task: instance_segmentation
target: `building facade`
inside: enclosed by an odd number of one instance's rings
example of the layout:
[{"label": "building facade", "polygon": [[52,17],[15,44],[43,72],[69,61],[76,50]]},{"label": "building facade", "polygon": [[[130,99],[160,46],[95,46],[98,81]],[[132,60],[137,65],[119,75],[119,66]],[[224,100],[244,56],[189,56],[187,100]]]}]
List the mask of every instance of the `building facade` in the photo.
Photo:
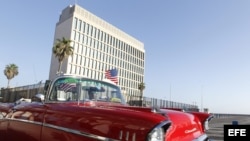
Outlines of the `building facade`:
[{"label": "building facade", "polygon": [[[72,41],[71,45],[74,49],[73,55],[64,60],[61,68],[63,73],[68,74],[80,75],[100,80],[105,79],[105,71],[116,68],[118,72],[118,84],[121,88],[124,95],[127,101],[134,100],[140,100],[140,92],[138,88],[139,83],[144,82],[145,54],[144,44],[136,39],[117,28],[104,20],[100,18],[83,8],[78,5],[70,5],[63,10],[61,14],[58,22],[56,26],[54,38],[54,44],[57,39],[62,39],[63,37]],[[50,70],[49,79],[54,79],[57,75],[58,66],[59,66],[58,60],[52,53]]]}]

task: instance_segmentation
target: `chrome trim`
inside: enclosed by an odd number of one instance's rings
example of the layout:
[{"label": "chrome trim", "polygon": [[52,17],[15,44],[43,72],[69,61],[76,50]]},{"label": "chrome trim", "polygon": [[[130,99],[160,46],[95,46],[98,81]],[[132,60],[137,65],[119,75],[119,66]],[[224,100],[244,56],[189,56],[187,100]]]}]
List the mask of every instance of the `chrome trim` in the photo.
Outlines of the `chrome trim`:
[{"label": "chrome trim", "polygon": [[166,133],[169,128],[171,125],[171,121],[170,120],[166,120],[162,122],[157,125],[153,128],[151,130],[147,136],[147,141],[149,138],[149,137],[154,129],[159,128],[163,128],[165,133],[164,136],[164,141],[166,137]]},{"label": "chrome trim", "polygon": [[205,131],[209,130],[209,124],[210,120],[211,120],[215,117],[212,115],[210,115],[205,121],[203,124],[204,130]]},{"label": "chrome trim", "polygon": [[213,114],[212,116],[211,114],[206,120],[210,121],[213,117],[214,118]]},{"label": "chrome trim", "polygon": [[[167,121],[164,121],[157,125],[155,128],[159,128],[164,126],[168,124],[171,125],[171,121],[169,120],[165,120]],[[153,127],[153,129],[154,129],[154,128]]]},{"label": "chrome trim", "polygon": [[132,140],[132,141],[136,141],[136,133],[133,133]]},{"label": "chrome trim", "polygon": [[197,130],[197,128],[193,127],[195,128],[193,128],[189,130],[185,130],[185,133],[188,134]]},{"label": "chrome trim", "polygon": [[123,131],[121,129],[119,137],[120,141],[121,140],[123,135]]},{"label": "chrome trim", "polygon": [[53,128],[59,130],[60,130],[71,133],[76,134],[82,136],[83,136],[94,139],[101,141],[120,141],[118,140],[105,137],[92,134],[84,132],[83,132],[76,130],[68,128],[56,126],[54,125],[44,123],[46,124],[44,124],[41,122],[32,121],[28,120],[19,119],[9,118],[3,118],[11,121],[16,121],[23,122],[27,123],[34,124],[46,127]]},{"label": "chrome trim", "polygon": [[5,118],[12,121],[18,121],[28,123],[39,125],[42,125],[44,123],[35,121],[21,119],[11,118]]},{"label": "chrome trim", "polygon": [[128,141],[129,137],[129,132],[127,130],[126,135],[126,141]]},{"label": "chrome trim", "polygon": [[[130,132],[128,131],[124,132],[124,133],[123,135],[123,130],[121,130],[119,134],[119,140],[122,140],[129,141],[130,136]],[[136,141],[136,133],[131,133],[131,136],[132,140],[130,141]],[[123,137],[124,134],[124,139]]]},{"label": "chrome trim", "polygon": [[46,123],[42,125],[45,127],[53,128],[59,130],[60,130],[71,133],[76,134],[82,136],[83,136],[94,139],[101,141],[119,141],[119,140],[107,138],[108,137],[104,137],[92,134],[84,132],[83,132],[76,130],[68,128],[56,126],[55,125],[47,124]]},{"label": "chrome trim", "polygon": [[191,141],[207,141],[208,140],[208,136],[205,134],[202,135],[197,138]]}]

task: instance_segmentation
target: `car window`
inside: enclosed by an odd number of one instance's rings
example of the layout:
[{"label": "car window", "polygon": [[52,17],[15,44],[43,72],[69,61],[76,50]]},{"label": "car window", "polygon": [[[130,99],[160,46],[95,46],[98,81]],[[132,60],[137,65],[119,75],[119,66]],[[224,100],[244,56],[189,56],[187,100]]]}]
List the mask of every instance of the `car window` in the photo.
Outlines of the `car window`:
[{"label": "car window", "polygon": [[98,101],[110,102],[125,103],[125,102],[120,92],[120,90],[118,86],[111,84],[106,82],[89,79],[69,78],[59,78],[53,85],[49,98],[50,101],[78,101],[78,99],[81,101],[91,100]]}]

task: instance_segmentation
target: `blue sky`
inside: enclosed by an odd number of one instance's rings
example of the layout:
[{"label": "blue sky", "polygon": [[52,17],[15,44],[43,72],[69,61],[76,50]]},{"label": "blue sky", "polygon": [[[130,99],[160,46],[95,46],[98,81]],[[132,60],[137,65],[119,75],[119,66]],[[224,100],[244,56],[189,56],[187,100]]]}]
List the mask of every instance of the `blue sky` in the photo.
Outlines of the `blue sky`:
[{"label": "blue sky", "polygon": [[[146,49],[145,80],[146,88],[144,92],[144,96],[171,100],[191,104],[196,104],[200,107],[209,108],[210,112],[225,113],[250,114],[250,7],[250,0],[159,0],[155,1],[143,0],[126,0],[122,1],[112,0],[76,0],[77,3],[79,5],[129,34],[144,43],[145,51]],[[51,55],[51,49],[53,45],[55,26],[61,11],[70,4],[74,4],[75,0],[45,0],[40,1],[30,0],[2,0],[0,7],[1,54],[0,57],[0,87],[7,87],[7,79],[4,75],[3,71],[6,65],[14,62],[19,68],[19,75],[14,78],[10,81],[11,86],[20,86],[32,84],[48,79]]]}]

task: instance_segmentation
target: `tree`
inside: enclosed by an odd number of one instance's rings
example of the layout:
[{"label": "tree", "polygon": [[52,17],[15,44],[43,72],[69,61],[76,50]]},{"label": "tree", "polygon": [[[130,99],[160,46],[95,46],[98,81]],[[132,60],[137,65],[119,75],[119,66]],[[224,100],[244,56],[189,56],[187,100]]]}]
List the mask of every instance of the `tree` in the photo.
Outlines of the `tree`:
[{"label": "tree", "polygon": [[52,52],[53,50],[53,53],[58,60],[59,61],[59,65],[58,72],[56,73],[60,74],[61,73],[61,69],[64,58],[65,59],[72,55],[73,55],[73,50],[74,48],[70,45],[71,41],[72,40],[66,39],[64,37],[61,39],[57,39],[57,41],[53,47]]},{"label": "tree", "polygon": [[8,64],[10,65],[6,65],[4,72],[4,74],[7,78],[8,80],[7,88],[11,87],[10,86],[10,80],[16,76],[16,74],[17,76],[19,72],[18,71],[18,66],[14,64]]},{"label": "tree", "polygon": [[143,105],[143,92],[145,88],[145,83],[141,82],[140,84],[139,82],[138,88],[139,90],[141,95],[140,99],[141,103],[140,103],[142,107]]}]

